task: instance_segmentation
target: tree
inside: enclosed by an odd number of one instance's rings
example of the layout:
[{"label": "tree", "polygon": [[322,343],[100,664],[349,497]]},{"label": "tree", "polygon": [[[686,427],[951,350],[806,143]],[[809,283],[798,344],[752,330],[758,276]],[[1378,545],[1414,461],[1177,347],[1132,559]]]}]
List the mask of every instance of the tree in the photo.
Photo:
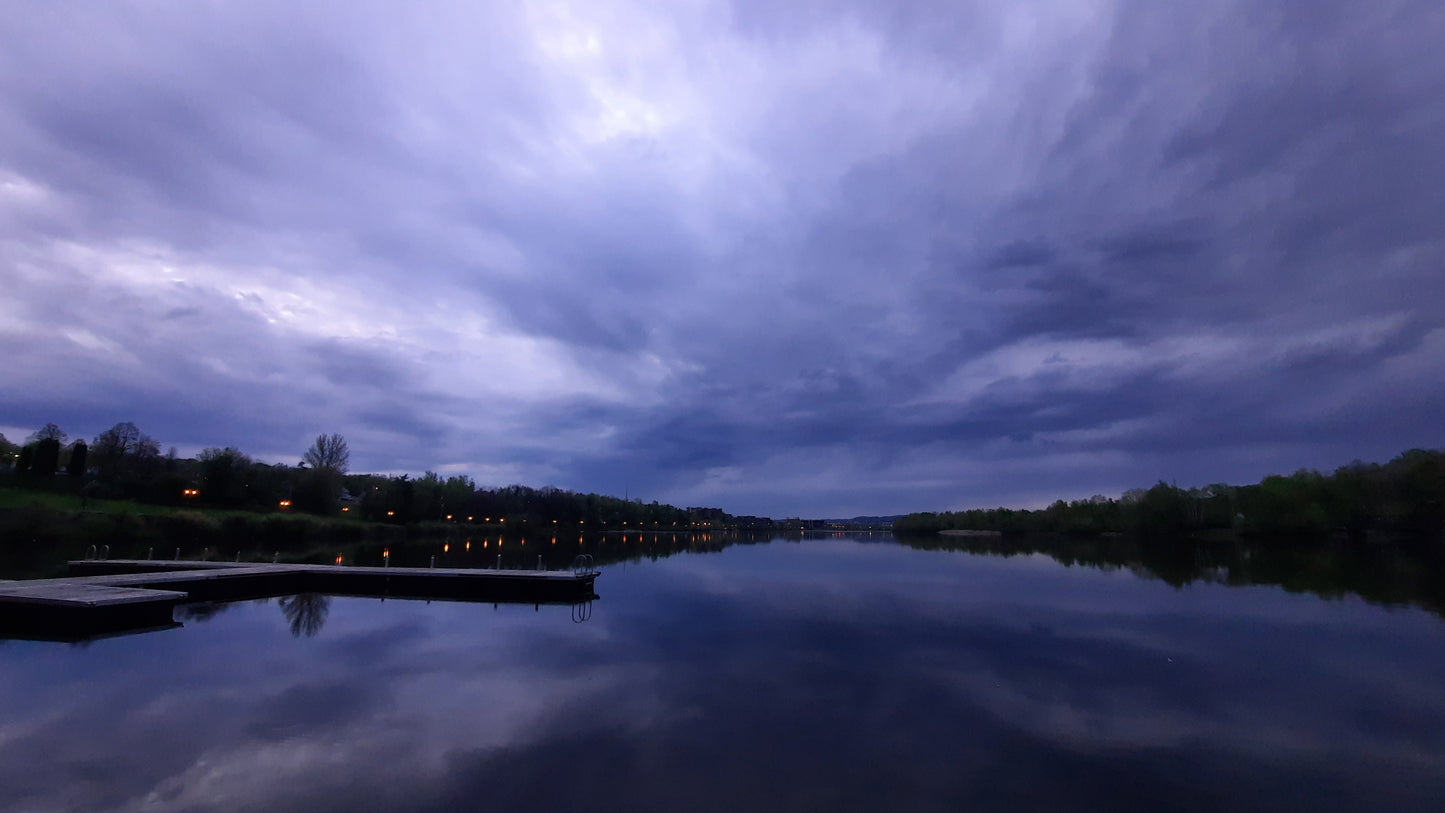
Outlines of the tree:
[{"label": "tree", "polygon": [[71,444],[69,460],[66,469],[68,474],[75,478],[83,477],[86,471],[88,452],[88,447],[84,440],[78,439]]},{"label": "tree", "polygon": [[299,510],[323,514],[334,514],[339,506],[343,477],[349,465],[349,448],[341,434],[318,435],[314,444],[302,454],[302,469],[309,467],[309,471],[303,471],[296,481],[293,496],[294,503]]},{"label": "tree", "polygon": [[31,473],[38,477],[44,478],[53,476],[58,469],[60,450],[60,442],[56,437],[50,436],[39,440],[35,445],[35,451],[32,463]]},{"label": "tree", "polygon": [[201,473],[201,497],[209,502],[226,505],[240,504],[246,500],[247,481],[253,462],[246,454],[232,447],[220,448],[211,447],[203,450],[198,456]]},{"label": "tree", "polygon": [[132,422],[121,422],[97,436],[90,448],[89,453],[94,460],[100,479],[112,483],[123,491],[132,492],[146,487],[156,479],[159,457],[159,446],[156,441],[143,433]]},{"label": "tree", "polygon": [[8,466],[14,463],[19,455],[20,447],[6,439],[2,432],[0,434],[0,467]]},{"label": "tree", "polygon": [[43,427],[34,433],[28,438],[27,443],[33,443],[46,440],[55,440],[59,444],[63,444],[68,435],[63,431],[54,423],[48,423]]},{"label": "tree", "polygon": [[93,445],[93,454],[102,465],[115,462],[127,457],[154,457],[159,455],[159,446],[156,441],[143,433],[132,422],[121,422],[103,432],[95,438]]},{"label": "tree", "polygon": [[302,456],[302,463],[314,469],[331,471],[343,475],[349,467],[349,449],[343,436],[339,434],[323,435],[318,436],[313,446],[307,449]]}]

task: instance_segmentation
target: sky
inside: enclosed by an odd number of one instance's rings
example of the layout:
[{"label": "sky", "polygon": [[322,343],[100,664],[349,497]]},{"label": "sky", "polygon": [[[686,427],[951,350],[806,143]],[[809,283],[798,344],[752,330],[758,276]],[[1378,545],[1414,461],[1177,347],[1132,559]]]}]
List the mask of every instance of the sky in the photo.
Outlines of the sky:
[{"label": "sky", "polygon": [[1445,445],[1445,5],[1426,2],[877,2],[289,3],[116,2],[75,4],[5,0],[0,18],[0,431],[16,442],[48,421],[86,439],[123,420],[184,453],[233,445],[264,461],[294,463],[320,432],[345,435],[355,471],[467,474],[483,486],[543,485],[771,516],[846,516],[1001,505],[1032,506],[1170,481],[1187,486],[1390,458],[1408,448]]}]

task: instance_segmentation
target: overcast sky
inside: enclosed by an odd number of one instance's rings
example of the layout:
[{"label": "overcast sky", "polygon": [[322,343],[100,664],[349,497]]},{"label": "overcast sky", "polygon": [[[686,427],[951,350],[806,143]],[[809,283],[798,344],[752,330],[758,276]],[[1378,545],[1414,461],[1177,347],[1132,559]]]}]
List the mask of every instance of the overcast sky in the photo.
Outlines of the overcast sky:
[{"label": "overcast sky", "polygon": [[1394,456],[1404,449],[1445,444],[1445,4],[1426,2],[710,2],[566,3],[8,2],[0,15],[0,428],[17,441],[49,420],[86,439],[123,419],[183,453],[232,444],[265,461],[294,463],[318,432],[345,434],[355,470],[473,475],[481,485],[548,485],[754,514],[832,516],[1047,502],[1169,481],[1195,485]]}]

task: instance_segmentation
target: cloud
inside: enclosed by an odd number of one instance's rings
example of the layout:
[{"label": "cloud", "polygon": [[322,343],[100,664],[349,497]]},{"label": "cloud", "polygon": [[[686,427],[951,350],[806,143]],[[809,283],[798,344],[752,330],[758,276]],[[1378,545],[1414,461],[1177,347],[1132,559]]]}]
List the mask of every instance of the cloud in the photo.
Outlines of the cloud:
[{"label": "cloud", "polygon": [[[1417,404],[1442,396],[1438,366],[1418,351],[1441,323],[1445,159],[1440,156],[1440,23],[1430,4],[1227,3],[1184,9],[1146,3],[776,4],[708,2],[669,8],[624,3],[507,8],[249,5],[229,10],[126,3],[66,13],[26,8],[0,22],[0,225],[0,425],[21,427],[53,420],[86,437],[124,419],[183,449],[232,444],[266,459],[291,459],[319,431],[347,434],[357,468],[543,478],[561,487],[720,503],[736,513],[844,515],[1028,500],[1042,480],[1075,495],[1100,490],[1083,458],[1110,459],[1109,484],[1237,479],[1445,443]],[[1202,412],[1252,430],[1234,438],[1200,427]],[[973,401],[938,400],[948,388],[976,393]]]}]

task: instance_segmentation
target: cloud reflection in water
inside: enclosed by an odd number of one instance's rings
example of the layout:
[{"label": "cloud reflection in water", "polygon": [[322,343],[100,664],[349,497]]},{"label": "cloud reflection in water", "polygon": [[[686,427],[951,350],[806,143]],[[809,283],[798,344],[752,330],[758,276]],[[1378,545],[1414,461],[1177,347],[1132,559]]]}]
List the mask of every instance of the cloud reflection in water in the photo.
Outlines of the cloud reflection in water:
[{"label": "cloud reflection in water", "polygon": [[1009,559],[833,541],[728,548],[724,553],[607,569],[593,620],[573,625],[565,609],[336,598],[315,637],[292,637],[292,622],[261,603],[243,604],[177,631],[73,647],[11,643],[0,676],[12,699],[0,713],[0,805],[8,809],[235,810],[467,809],[479,806],[605,810],[1117,808],[1230,809],[1424,809],[1445,790],[1444,626],[1432,615],[1256,588],[1199,585],[1178,589],[1121,571],[1063,567],[1043,557]]}]

